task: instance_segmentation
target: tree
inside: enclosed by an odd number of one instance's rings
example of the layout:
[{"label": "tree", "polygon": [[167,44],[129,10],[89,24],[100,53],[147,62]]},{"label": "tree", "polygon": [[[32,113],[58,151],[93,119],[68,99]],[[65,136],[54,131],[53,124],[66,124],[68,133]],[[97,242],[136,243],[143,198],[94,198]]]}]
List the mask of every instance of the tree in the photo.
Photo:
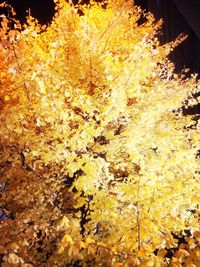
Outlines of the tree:
[{"label": "tree", "polygon": [[[194,122],[195,116],[183,116],[181,107],[195,105],[200,99],[192,97],[199,92],[200,84],[195,75],[186,79],[185,70],[180,74],[174,73],[174,66],[167,57],[172,49],[185,39],[181,35],[174,42],[161,46],[157,38],[162,21],[156,22],[150,13],[145,14],[145,22],[141,25],[137,24],[139,19],[143,14],[140,8],[125,0],[108,1],[104,6],[93,2],[88,6],[75,6],[60,0],[55,2],[57,11],[50,26],[40,26],[34,18],[28,17],[26,25],[20,25],[18,21],[2,16],[0,35],[1,39],[0,62],[1,79],[0,84],[0,119],[1,167],[2,183],[7,184],[8,188],[2,191],[2,211],[5,215],[1,223],[2,237],[0,251],[3,256],[3,266],[177,266],[199,266],[199,197],[199,165],[198,148],[200,132],[198,121]],[[184,238],[185,243],[178,246],[177,235],[189,229],[192,235]],[[172,247],[176,249],[171,258],[165,256]]]}]

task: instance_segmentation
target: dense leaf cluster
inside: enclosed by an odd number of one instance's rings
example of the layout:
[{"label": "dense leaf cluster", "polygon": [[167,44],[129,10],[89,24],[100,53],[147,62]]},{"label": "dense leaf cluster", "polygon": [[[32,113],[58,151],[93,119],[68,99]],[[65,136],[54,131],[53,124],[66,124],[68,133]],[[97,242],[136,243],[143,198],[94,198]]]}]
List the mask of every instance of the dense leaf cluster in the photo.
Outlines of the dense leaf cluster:
[{"label": "dense leaf cluster", "polygon": [[[173,65],[167,57],[171,50],[186,37],[181,36],[172,43],[161,46],[158,41],[156,35],[160,29],[161,22],[156,22],[151,14],[146,14],[146,19],[142,25],[137,24],[143,12],[130,1],[120,0],[110,1],[102,8],[101,4],[93,3],[89,6],[74,6],[62,0],[56,0],[56,13],[52,22],[48,27],[39,25],[34,18],[28,16],[27,25],[20,25],[18,21],[12,19],[12,28],[8,18],[2,16],[0,32],[0,172],[1,177],[0,250],[2,257],[2,266],[116,266],[199,266],[200,253],[199,248],[200,235],[199,230],[199,159],[198,155],[200,130],[198,121],[193,125],[194,115],[183,116],[181,106],[193,106],[200,101],[192,96],[200,92],[200,84],[194,74],[187,79],[184,73],[175,74]],[[176,237],[181,234],[183,242],[179,243],[181,239]]]}]

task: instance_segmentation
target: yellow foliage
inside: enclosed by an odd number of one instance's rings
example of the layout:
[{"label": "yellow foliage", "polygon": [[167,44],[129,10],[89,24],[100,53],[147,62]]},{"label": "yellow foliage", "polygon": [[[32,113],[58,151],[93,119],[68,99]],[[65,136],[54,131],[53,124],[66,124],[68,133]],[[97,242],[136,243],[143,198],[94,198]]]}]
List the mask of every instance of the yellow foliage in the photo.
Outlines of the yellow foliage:
[{"label": "yellow foliage", "polygon": [[[16,203],[17,215],[15,224],[10,231],[15,237],[13,242],[3,231],[2,251],[5,244],[13,244],[9,249],[19,254],[10,253],[4,259],[9,263],[23,263],[27,261],[36,266],[43,265],[44,255],[53,254],[44,262],[49,266],[63,266],[81,261],[83,267],[88,262],[93,266],[166,266],[167,249],[178,246],[173,234],[189,228],[193,234],[187,241],[186,247],[180,247],[170,260],[169,266],[179,266],[185,264],[198,266],[199,224],[199,156],[200,130],[198,121],[193,127],[195,116],[183,116],[182,109],[183,105],[199,103],[199,98],[194,99],[193,94],[199,94],[200,84],[194,74],[187,78],[182,74],[174,74],[174,66],[167,57],[169,53],[184,37],[180,36],[175,42],[161,46],[158,41],[157,36],[162,21],[156,22],[151,13],[146,15],[146,20],[141,26],[137,23],[143,12],[130,1],[123,0],[107,1],[106,6],[93,2],[89,6],[81,5],[74,6],[63,0],[56,0],[56,13],[51,24],[44,28],[33,18],[29,17],[26,25],[21,26],[17,21],[14,30],[9,29],[9,20],[3,15],[0,31],[0,145],[2,177],[14,187],[3,193],[3,204],[10,207]],[[43,233],[42,255],[38,253],[37,241]],[[10,229],[10,219],[3,221],[3,229]],[[83,15],[79,16],[78,9],[83,11]],[[21,250],[18,244],[23,244]]]},{"label": "yellow foliage", "polygon": [[64,231],[68,229],[69,227],[69,219],[65,216],[64,215],[61,221],[60,220],[57,226],[57,229],[60,230]]}]

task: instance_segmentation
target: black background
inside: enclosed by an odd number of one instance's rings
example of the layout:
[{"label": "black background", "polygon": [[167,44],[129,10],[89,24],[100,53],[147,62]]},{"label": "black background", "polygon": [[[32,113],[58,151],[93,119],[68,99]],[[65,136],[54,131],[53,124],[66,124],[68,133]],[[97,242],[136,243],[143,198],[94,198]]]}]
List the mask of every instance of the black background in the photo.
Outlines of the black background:
[{"label": "black background", "polygon": [[[134,3],[140,6],[147,11],[151,11],[157,19],[163,18],[164,22],[162,32],[159,36],[160,42],[164,44],[173,40],[181,33],[187,34],[188,38],[173,51],[170,58],[174,63],[176,72],[180,73],[183,68],[189,68],[190,70],[189,74],[194,73],[199,74],[200,72],[200,16],[198,16],[198,9],[200,11],[200,0],[134,0]],[[23,24],[26,20],[26,16],[30,13],[34,17],[38,19],[41,24],[49,24],[55,12],[54,8],[55,6],[53,0],[3,0],[5,1],[13,6],[17,14],[17,17]],[[198,105],[190,111],[191,113],[200,114],[200,105]],[[90,0],[82,0],[82,3],[88,3]],[[74,4],[78,2],[78,0],[73,0]],[[103,0],[95,0],[99,2],[103,2]],[[8,12],[5,8],[4,13]]]}]

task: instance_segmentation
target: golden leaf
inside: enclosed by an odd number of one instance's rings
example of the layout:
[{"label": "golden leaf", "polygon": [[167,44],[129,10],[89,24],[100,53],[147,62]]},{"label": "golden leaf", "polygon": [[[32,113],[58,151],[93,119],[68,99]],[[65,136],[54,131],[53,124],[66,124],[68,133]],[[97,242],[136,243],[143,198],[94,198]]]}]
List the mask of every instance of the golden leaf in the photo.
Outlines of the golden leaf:
[{"label": "golden leaf", "polygon": [[62,237],[61,242],[62,244],[66,245],[70,244],[68,245],[73,245],[74,243],[74,241],[73,241],[71,236],[68,234],[66,234]]},{"label": "golden leaf", "polygon": [[63,217],[59,223],[57,225],[57,229],[63,231],[67,230],[69,227],[69,219],[65,216],[63,216]]}]

